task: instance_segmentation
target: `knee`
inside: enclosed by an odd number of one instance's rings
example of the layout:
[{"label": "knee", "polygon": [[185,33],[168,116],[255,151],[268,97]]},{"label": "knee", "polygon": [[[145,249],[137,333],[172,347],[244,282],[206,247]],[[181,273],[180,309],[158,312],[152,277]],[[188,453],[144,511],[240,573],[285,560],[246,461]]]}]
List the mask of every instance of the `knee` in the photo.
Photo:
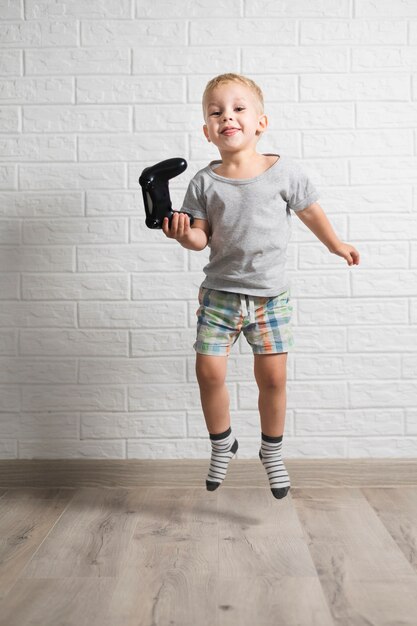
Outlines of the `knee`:
[{"label": "knee", "polygon": [[226,376],[222,369],[211,364],[207,364],[197,363],[196,368],[196,374],[198,382],[200,386],[209,387],[216,387],[224,385]]},{"label": "knee", "polygon": [[259,389],[265,391],[284,391],[286,387],[286,377],[285,373],[281,373],[272,371],[257,376],[256,378]]}]

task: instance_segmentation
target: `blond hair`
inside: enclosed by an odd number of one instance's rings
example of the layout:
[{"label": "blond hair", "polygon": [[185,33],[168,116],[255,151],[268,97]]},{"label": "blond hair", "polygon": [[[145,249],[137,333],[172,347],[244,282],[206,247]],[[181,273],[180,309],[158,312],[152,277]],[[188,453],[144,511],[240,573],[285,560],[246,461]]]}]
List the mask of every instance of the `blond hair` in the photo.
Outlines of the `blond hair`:
[{"label": "blond hair", "polygon": [[260,113],[264,113],[264,100],[261,88],[251,79],[242,75],[234,73],[227,73],[216,76],[207,83],[204,91],[202,100],[203,112],[205,115],[205,104],[209,93],[221,84],[224,84],[230,82],[236,82],[244,85],[250,89],[258,102],[260,109]]}]

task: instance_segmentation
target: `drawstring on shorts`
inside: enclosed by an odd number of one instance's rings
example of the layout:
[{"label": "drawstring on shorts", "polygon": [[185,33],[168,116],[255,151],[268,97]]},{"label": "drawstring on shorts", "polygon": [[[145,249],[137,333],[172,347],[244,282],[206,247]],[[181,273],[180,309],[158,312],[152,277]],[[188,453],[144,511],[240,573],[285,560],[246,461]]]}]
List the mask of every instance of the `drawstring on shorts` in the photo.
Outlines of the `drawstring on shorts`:
[{"label": "drawstring on shorts", "polygon": [[248,308],[246,300],[246,298],[248,298],[249,308],[249,317],[250,323],[255,323],[256,319],[255,318],[255,306],[254,302],[253,297],[242,294],[240,294],[240,298],[241,304],[242,314],[244,317],[248,316]]}]

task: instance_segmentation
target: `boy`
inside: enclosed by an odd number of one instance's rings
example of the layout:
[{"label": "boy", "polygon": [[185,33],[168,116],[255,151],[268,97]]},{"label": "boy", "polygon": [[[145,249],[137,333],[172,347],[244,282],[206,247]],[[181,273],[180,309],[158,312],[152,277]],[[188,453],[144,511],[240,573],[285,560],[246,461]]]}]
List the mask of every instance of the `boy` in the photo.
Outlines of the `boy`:
[{"label": "boy", "polygon": [[266,470],[273,495],[278,499],[285,497],[290,487],[290,480],[281,456],[286,406],[286,369],[287,353],[293,344],[290,322],[292,309],[285,272],[286,249],[290,237],[291,209],[333,253],[345,258],[349,266],[359,264],[359,253],[354,247],[339,240],[319,204],[317,191],[296,161],[276,154],[261,154],[256,151],[257,142],[268,126],[261,89],[250,79],[237,74],[223,74],[209,81],[203,94],[204,134],[207,140],[214,143],[220,152],[221,160],[212,162],[196,174],[189,184],[181,210],[190,212],[195,219],[192,228],[185,213],[175,214],[170,229],[166,218],[162,230],[167,237],[175,239],[185,248],[198,251],[211,246],[210,260],[204,269],[206,277],[200,288],[197,330],[196,351],[196,374],[200,389],[202,407],[213,451],[205,487],[211,491],[219,487],[225,477],[229,461],[238,450],[238,442],[231,432],[228,391],[225,385],[227,360],[231,348],[242,330],[254,353],[254,372],[259,391],[259,407],[261,423],[261,445],[259,456]]}]

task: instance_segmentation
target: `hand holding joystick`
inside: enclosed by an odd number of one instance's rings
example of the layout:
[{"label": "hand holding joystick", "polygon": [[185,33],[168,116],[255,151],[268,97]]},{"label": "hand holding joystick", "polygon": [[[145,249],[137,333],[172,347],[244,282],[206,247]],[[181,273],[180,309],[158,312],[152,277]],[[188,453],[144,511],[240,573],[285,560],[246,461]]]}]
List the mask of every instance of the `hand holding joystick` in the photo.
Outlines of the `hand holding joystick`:
[{"label": "hand holding joystick", "polygon": [[[162,229],[163,222],[164,218],[168,218],[170,227],[174,216],[181,212],[173,211],[169,191],[169,186],[168,181],[172,178],[182,173],[187,167],[187,163],[185,159],[181,158],[171,158],[158,163],[143,170],[139,178],[139,183],[142,188],[146,217],[146,225],[152,229]],[[186,213],[190,219],[190,225],[194,222],[194,218],[190,213]]]}]

